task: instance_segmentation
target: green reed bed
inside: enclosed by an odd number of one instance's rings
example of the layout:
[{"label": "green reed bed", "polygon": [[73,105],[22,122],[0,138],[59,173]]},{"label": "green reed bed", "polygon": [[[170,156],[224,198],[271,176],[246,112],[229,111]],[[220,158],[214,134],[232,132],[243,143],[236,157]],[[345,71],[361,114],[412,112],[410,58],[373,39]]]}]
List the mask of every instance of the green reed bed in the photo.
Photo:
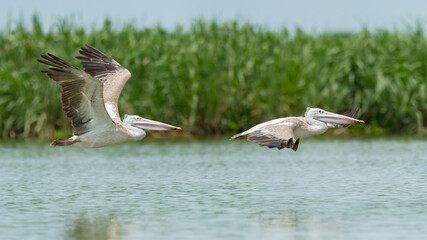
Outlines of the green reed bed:
[{"label": "green reed bed", "polygon": [[398,133],[411,134],[422,131],[427,122],[427,40],[421,27],[403,31],[365,30],[352,34],[337,34],[327,33],[315,35],[298,30],[291,32],[287,30],[272,31],[262,27],[235,22],[196,21],[188,28],[177,27],[169,32],[159,27],[140,29],[131,24],[115,29],[108,19],[100,29],[84,29],[66,20],[46,31],[42,31],[38,21],[35,17],[32,27],[17,26],[0,32],[0,131],[2,138],[14,138],[33,137],[48,138],[69,135],[71,127],[62,112],[59,86],[39,71],[47,68],[36,61],[42,53],[51,52],[78,67],[78,60],[74,59],[80,47],[89,44],[111,56],[132,72],[132,77],[124,89],[119,102],[121,113],[137,114],[183,127],[184,131],[197,135],[228,135],[247,128],[260,122],[284,116],[303,115],[307,106],[320,107],[337,113],[356,107],[361,107],[361,117],[368,123],[350,128],[352,133]]}]

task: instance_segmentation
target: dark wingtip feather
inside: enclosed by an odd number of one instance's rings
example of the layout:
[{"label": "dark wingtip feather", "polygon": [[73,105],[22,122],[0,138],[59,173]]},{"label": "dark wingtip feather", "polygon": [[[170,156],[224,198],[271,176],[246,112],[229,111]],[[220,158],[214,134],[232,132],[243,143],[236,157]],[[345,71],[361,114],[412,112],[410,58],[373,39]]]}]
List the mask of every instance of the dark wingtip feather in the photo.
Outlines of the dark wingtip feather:
[{"label": "dark wingtip feather", "polygon": [[293,142],[293,138],[292,137],[288,140],[287,144],[287,148],[291,148],[292,149]]},{"label": "dark wingtip feather", "polygon": [[59,139],[55,140],[49,145],[54,146],[68,146],[73,144],[77,141],[73,139]]},{"label": "dark wingtip feather", "polygon": [[241,133],[239,133],[234,135],[229,139],[232,140],[237,139],[242,137],[245,136]]},{"label": "dark wingtip feather", "polygon": [[[75,58],[79,60],[89,61],[87,60],[90,60],[86,57],[82,56],[76,56]],[[83,53],[78,52],[81,54]]]},{"label": "dark wingtip feather", "polygon": [[[50,58],[48,56],[44,55],[40,55],[43,59],[50,60]],[[49,53],[48,52],[48,54],[49,54]]]},{"label": "dark wingtip feather", "polygon": [[342,114],[343,115],[354,118],[356,118],[358,114],[360,109],[358,108],[354,108],[354,109],[347,111]]},{"label": "dark wingtip feather", "polygon": [[298,138],[294,144],[292,148],[295,152],[297,151],[299,144],[300,139]]}]

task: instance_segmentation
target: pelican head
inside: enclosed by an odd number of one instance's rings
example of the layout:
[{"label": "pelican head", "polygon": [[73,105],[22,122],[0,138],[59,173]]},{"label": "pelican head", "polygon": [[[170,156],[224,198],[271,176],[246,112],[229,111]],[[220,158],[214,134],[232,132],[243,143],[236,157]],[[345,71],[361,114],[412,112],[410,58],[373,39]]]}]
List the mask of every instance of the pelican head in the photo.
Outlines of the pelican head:
[{"label": "pelican head", "polygon": [[181,130],[181,128],[160,122],[143,118],[139,116],[135,115],[127,115],[127,113],[124,117],[123,122],[128,125],[138,128],[142,130],[149,130],[162,131],[177,130]]},{"label": "pelican head", "polygon": [[339,125],[347,125],[354,124],[360,122],[360,123],[364,123],[364,121],[347,116],[330,112],[324,110],[319,108],[307,108],[305,115],[305,116],[308,121],[312,120],[316,120],[322,122],[326,124]]}]

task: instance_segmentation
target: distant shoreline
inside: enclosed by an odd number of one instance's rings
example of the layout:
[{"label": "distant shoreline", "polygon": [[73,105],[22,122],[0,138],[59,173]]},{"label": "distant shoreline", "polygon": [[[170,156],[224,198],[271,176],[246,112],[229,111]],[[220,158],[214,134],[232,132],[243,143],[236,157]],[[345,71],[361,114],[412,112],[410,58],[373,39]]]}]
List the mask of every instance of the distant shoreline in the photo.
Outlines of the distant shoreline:
[{"label": "distant shoreline", "polygon": [[72,127],[62,112],[59,86],[40,72],[46,68],[37,62],[40,54],[50,52],[79,67],[78,61],[74,59],[80,46],[90,44],[107,53],[132,72],[132,76],[123,91],[119,102],[121,114],[135,114],[181,126],[185,136],[228,136],[266,120],[289,116],[303,116],[306,107],[319,107],[339,113],[355,107],[361,108],[360,118],[366,121],[366,125],[354,126],[346,130],[349,134],[366,135],[423,134],[427,125],[427,42],[423,28],[417,26],[404,32],[381,30],[373,31],[365,30],[352,34],[337,34],[325,33],[314,36],[301,30],[292,33],[288,30],[272,31],[247,23],[235,22],[195,21],[188,30],[177,28],[169,32],[160,27],[139,29],[130,24],[120,29],[112,28],[111,21],[106,20],[102,28],[89,32],[68,22],[49,32],[43,32],[36,17],[31,28],[19,27],[9,32],[0,31],[0,63],[0,133],[2,139],[19,139],[30,138],[49,139],[69,136]]}]

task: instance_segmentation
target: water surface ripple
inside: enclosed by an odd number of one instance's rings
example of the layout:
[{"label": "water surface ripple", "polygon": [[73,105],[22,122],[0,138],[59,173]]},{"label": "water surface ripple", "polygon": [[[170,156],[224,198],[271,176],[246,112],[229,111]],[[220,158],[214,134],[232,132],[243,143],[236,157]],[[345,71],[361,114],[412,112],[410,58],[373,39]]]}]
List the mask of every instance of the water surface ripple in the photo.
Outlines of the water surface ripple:
[{"label": "water surface ripple", "polygon": [[426,142],[418,140],[406,142],[398,140],[326,140],[303,141],[298,152],[271,150],[243,141],[219,141],[215,140],[187,141],[170,140],[148,141],[99,149],[53,148],[44,143],[0,143],[0,239],[203,239],[427,239],[427,169]]}]

